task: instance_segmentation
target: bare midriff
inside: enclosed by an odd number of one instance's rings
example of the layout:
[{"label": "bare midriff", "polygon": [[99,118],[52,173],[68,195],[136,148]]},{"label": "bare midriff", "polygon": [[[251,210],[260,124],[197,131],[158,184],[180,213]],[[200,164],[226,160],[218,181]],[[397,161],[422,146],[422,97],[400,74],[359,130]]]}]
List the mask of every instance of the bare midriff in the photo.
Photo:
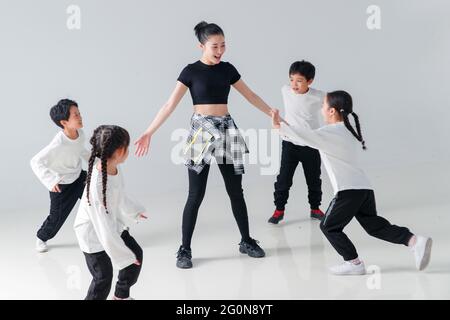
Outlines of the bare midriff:
[{"label": "bare midriff", "polygon": [[194,112],[197,114],[208,116],[225,116],[229,114],[228,108],[227,104],[202,104],[200,105],[194,105]]}]

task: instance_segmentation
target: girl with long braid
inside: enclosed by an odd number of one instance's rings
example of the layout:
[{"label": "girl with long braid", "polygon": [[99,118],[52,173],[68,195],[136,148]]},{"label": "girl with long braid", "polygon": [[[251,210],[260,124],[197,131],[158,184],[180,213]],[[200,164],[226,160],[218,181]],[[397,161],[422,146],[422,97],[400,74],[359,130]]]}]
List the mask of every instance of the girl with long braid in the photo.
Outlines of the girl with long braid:
[{"label": "girl with long braid", "polygon": [[120,269],[113,299],[118,300],[131,299],[129,295],[130,287],[136,283],[142,266],[143,252],[141,248],[128,231],[127,222],[137,222],[140,218],[144,219],[148,218],[144,214],[145,209],[139,204],[133,201],[125,194],[123,180],[119,165],[127,160],[130,140],[129,132],[118,126],[104,125],[97,128],[94,132],[90,142],[92,146],[91,156],[89,160],[86,186],[77,215],[74,226],[80,247],[84,254],[88,268],[93,277],[85,300],[105,300],[108,296],[112,285],[113,267]]},{"label": "girl with long braid", "polygon": [[[322,107],[322,114],[327,125],[316,130],[310,129],[306,122],[301,125],[291,126],[285,122],[281,123],[278,110],[274,110],[272,117],[273,127],[279,130],[280,135],[290,138],[318,149],[330,179],[335,195],[320,225],[321,229],[331,244],[344,259],[343,264],[330,268],[331,273],[338,275],[359,275],[367,273],[363,261],[359,259],[356,249],[342,229],[355,217],[369,235],[390,242],[407,246],[413,251],[417,269],[422,270],[426,268],[430,261],[432,238],[412,234],[407,228],[392,225],[385,219],[377,215],[374,192],[368,179],[358,162],[358,150],[361,142],[362,149],[366,149],[358,116],[353,110],[352,98],[346,91],[335,91],[327,94]],[[350,115],[354,118],[356,131],[350,122]]]}]

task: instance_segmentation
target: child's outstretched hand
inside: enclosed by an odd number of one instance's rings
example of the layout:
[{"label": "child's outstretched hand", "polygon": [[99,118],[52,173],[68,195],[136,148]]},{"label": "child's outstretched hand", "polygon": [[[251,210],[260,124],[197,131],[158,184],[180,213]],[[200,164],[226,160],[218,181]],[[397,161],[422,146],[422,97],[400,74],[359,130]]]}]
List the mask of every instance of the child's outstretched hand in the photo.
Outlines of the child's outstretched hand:
[{"label": "child's outstretched hand", "polygon": [[280,128],[280,124],[281,120],[280,119],[279,110],[277,109],[272,109],[271,113],[272,115],[272,126],[274,129],[278,129]]}]

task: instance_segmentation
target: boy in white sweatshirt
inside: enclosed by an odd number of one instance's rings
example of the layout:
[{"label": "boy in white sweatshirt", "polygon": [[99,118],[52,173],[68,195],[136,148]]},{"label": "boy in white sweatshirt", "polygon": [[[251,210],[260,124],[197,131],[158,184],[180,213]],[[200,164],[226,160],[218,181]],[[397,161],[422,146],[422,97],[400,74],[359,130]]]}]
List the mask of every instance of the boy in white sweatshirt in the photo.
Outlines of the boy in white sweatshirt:
[{"label": "boy in white sweatshirt", "polygon": [[47,242],[55,236],[62,226],[75,205],[82,195],[85,186],[86,172],[82,170],[82,158],[87,162],[90,155],[89,151],[85,147],[85,137],[82,130],[83,126],[83,122],[76,102],[68,99],[63,99],[50,109],[50,116],[57,126],[62,129],[47,146],[31,159],[30,164],[32,169],[38,178],[42,183],[50,192],[50,213],[40,228],[37,233],[36,249],[39,253],[48,251]]},{"label": "boy in white sweatshirt", "polygon": [[[283,137],[282,146],[281,166],[274,187],[274,197],[275,211],[268,221],[269,223],[278,224],[284,217],[285,209],[289,196],[289,191],[293,183],[293,178],[297,167],[301,162],[308,190],[308,199],[310,207],[310,218],[321,220],[325,214],[320,210],[320,206],[322,198],[321,181],[321,158],[318,150],[288,137]],[[281,88],[285,110],[285,117],[287,122],[295,125],[304,122],[308,123],[311,128],[315,129],[319,127],[321,123],[320,111],[325,94],[324,92],[310,87],[315,78],[315,67],[309,62],[303,60],[292,63],[289,70],[290,85],[286,85]]]}]

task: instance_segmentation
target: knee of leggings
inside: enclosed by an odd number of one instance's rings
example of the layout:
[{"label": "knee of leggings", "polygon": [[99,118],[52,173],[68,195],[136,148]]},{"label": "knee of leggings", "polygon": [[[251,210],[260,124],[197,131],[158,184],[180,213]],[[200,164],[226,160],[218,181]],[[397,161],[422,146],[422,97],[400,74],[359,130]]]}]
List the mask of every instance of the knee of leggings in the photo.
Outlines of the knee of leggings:
[{"label": "knee of leggings", "polygon": [[240,200],[244,198],[243,190],[241,189],[237,189],[232,190],[227,190],[228,196],[229,194],[230,199],[235,200]]},{"label": "knee of leggings", "polygon": [[113,277],[113,271],[112,269],[106,271],[102,274],[97,277],[94,278],[96,283],[107,284],[112,283]]},{"label": "knee of leggings", "polygon": [[140,247],[136,249],[136,254],[135,252],[138,261],[142,263],[143,259],[143,251],[141,247]]},{"label": "knee of leggings", "polygon": [[188,200],[191,201],[202,201],[205,194],[205,190],[198,190],[192,191],[190,190],[188,194]]}]

